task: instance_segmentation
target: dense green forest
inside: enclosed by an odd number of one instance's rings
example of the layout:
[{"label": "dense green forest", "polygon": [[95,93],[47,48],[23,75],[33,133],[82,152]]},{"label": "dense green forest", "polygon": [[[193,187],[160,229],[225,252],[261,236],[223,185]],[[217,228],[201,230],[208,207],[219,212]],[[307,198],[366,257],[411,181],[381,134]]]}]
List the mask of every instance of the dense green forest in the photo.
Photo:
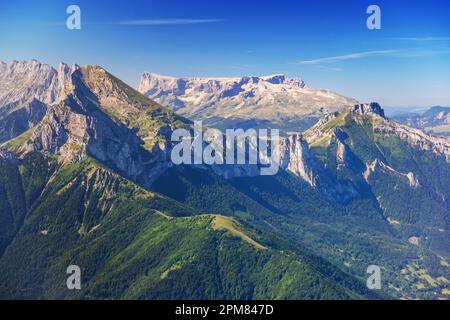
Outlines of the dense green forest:
[{"label": "dense green forest", "polygon": [[[3,209],[0,216],[2,223],[2,249],[0,261],[0,297],[5,298],[31,298],[58,299],[62,298],[107,299],[354,299],[379,297],[365,288],[363,283],[303,249],[288,245],[286,241],[236,221],[235,229],[262,245],[258,247],[227,230],[214,228],[215,214],[199,214],[208,212],[219,213],[221,209],[200,211],[164,196],[145,190],[107,170],[92,159],[76,164],[59,167],[55,161],[35,152],[20,161],[1,161],[2,188],[1,193]],[[82,290],[70,291],[66,288],[66,267],[72,264],[79,265],[82,270]]]}]

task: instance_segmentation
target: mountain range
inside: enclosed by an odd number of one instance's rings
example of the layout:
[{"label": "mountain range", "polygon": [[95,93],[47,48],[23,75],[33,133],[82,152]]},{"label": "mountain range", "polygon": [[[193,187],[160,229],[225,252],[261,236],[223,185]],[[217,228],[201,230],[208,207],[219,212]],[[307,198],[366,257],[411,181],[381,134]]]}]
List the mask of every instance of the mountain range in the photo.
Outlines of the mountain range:
[{"label": "mountain range", "polygon": [[326,113],[342,110],[357,103],[354,99],[348,98],[328,90],[308,88],[303,80],[296,78],[289,78],[282,74],[261,77],[251,76],[236,78],[179,78],[159,75],[152,73],[144,73],[141,78],[138,91],[157,102],[169,107],[178,113],[192,120],[203,120],[204,124],[221,129],[237,127],[238,128],[260,128],[275,127],[287,132],[292,132],[304,131],[315,123]]},{"label": "mountain range", "polygon": [[[149,75],[142,81],[138,92],[99,66],[68,66],[62,63],[58,69],[34,61],[0,63],[0,298],[35,299],[396,299],[404,298],[448,299],[450,272],[450,140],[387,119],[378,103],[361,104],[333,93],[306,88],[301,80],[280,76],[234,79],[174,79]],[[289,123],[281,142],[281,170],[275,176],[258,176],[251,165],[241,170],[234,167],[175,165],[170,161],[171,133],[178,128],[192,130],[192,119],[202,119],[206,123],[214,113],[228,109],[231,115],[235,99],[245,99],[242,108],[255,108],[246,112],[262,123]],[[66,267],[74,264],[80,266],[82,273],[82,290],[71,291],[66,288]],[[370,290],[366,287],[367,267],[378,264],[382,271],[382,290]],[[287,103],[276,113],[268,101],[275,98]],[[205,91],[223,104],[203,105]],[[248,102],[242,94],[253,90],[258,103]],[[228,125],[229,116],[215,124],[219,128]],[[248,120],[237,116],[239,125]],[[288,101],[298,99],[297,108]],[[196,98],[199,104],[187,105]],[[320,103],[308,103],[320,97]],[[278,118],[286,110],[286,118]]]},{"label": "mountain range", "polygon": [[412,127],[420,129],[424,131],[435,135],[444,136],[450,136],[450,107],[434,106],[425,111],[420,113],[410,112],[398,114],[392,117],[394,120]]}]

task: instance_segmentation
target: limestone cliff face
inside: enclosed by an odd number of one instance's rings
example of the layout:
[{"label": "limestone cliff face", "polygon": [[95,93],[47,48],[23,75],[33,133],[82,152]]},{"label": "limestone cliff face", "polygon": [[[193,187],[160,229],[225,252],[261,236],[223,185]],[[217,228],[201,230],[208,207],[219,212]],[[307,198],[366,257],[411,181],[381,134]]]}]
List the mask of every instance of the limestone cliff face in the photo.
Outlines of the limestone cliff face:
[{"label": "limestone cliff face", "polygon": [[[107,165],[122,175],[135,181],[145,186],[150,186],[154,179],[171,164],[168,157],[166,142],[156,143],[149,149],[144,147],[145,142],[136,134],[136,130],[127,126],[113,115],[108,113],[114,105],[124,106],[130,97],[124,91],[113,85],[115,80],[107,72],[101,72],[98,79],[99,84],[110,84],[105,91],[100,91],[90,82],[85,80],[85,68],[78,68],[72,70],[68,81],[65,86],[66,95],[64,99],[50,107],[41,122],[34,128],[31,136],[21,147],[21,152],[38,151],[58,155],[60,161],[67,163],[80,161],[90,156]],[[130,106],[130,113],[135,108],[149,112],[144,105]],[[105,106],[101,104],[111,100],[106,97],[114,97],[116,104]],[[161,134],[161,130],[155,130],[155,134]],[[148,105],[153,103],[148,99]],[[153,119],[149,115],[149,122]],[[158,139],[163,140],[163,136]]]},{"label": "limestone cliff face", "polygon": [[203,120],[205,125],[221,129],[234,128],[257,128],[276,127],[285,132],[301,132],[310,127],[327,112],[342,110],[357,103],[354,99],[348,98],[328,90],[316,89],[306,86],[303,80],[296,78],[290,78],[282,74],[267,76],[248,76],[233,78],[178,78],[148,73],[143,73],[138,90],[143,94],[193,120]]},{"label": "limestone cliff face", "polygon": [[294,134],[287,137],[280,137],[277,155],[271,153],[274,149],[271,141],[268,142],[269,146],[269,155],[259,150],[258,141],[249,141],[247,146],[246,153],[247,158],[249,153],[254,152],[259,154],[258,165],[245,164],[223,165],[212,165],[212,169],[218,174],[228,179],[239,177],[251,177],[261,175],[261,168],[269,166],[270,161],[274,161],[273,165],[278,167],[279,171],[287,170],[298,176],[311,186],[315,188],[317,176],[320,170],[317,160],[311,154],[307,142],[302,138],[300,134]]},{"label": "limestone cliff face", "polygon": [[387,165],[382,161],[375,159],[371,164],[367,166],[365,173],[364,171],[364,176],[365,180],[369,182],[369,179],[372,173],[378,171],[392,176],[397,178],[408,184],[412,188],[419,188],[420,184],[417,178],[413,172],[403,173],[399,172],[391,167]]},{"label": "limestone cliff face", "polygon": [[9,63],[0,62],[0,108],[12,103],[23,103],[35,99],[47,104],[52,104],[57,102],[63,98],[65,83],[68,79],[71,68],[62,62],[57,70],[48,65],[35,60],[29,61],[13,61]]},{"label": "limestone cliff face", "polygon": [[355,105],[351,112],[355,114],[378,117],[380,119],[374,122],[374,131],[383,134],[396,136],[405,141],[412,146],[417,147],[422,150],[431,151],[438,155],[444,155],[448,161],[450,158],[450,139],[443,137],[439,137],[428,134],[421,130],[397,123],[397,122],[386,119],[383,109],[376,103],[372,103],[368,104],[363,104]]},{"label": "limestone cliff face", "polygon": [[80,67],[75,65],[70,67],[62,62],[57,69],[35,60],[29,61],[13,61],[9,63],[0,62],[0,142],[4,142],[18,136],[37,125],[43,118],[49,106],[58,103],[66,97],[66,87],[70,81],[70,75]]},{"label": "limestone cliff face", "polygon": [[[324,192],[336,195],[335,191],[343,191],[337,194],[363,197],[373,193],[379,202],[392,202],[394,197],[403,198],[405,193],[417,194],[426,193],[440,206],[445,203],[450,191],[447,186],[450,160],[449,153],[450,141],[446,138],[432,136],[421,131],[395,122],[386,118],[382,109],[377,103],[357,105],[343,112],[333,113],[325,117],[315,126],[303,134],[305,138],[313,151],[313,155],[320,159],[326,171],[319,170],[316,186]],[[322,181],[328,177],[328,183],[326,188],[320,188]],[[392,216],[399,208],[390,208]],[[443,188],[439,179],[445,180]]]},{"label": "limestone cliff face", "polygon": [[316,186],[318,170],[317,162],[310,153],[309,147],[306,141],[298,134],[293,134],[284,140],[281,146],[281,153],[282,157],[281,164],[282,169],[285,169],[290,171],[304,180],[310,185],[314,187]]},{"label": "limestone cliff face", "polygon": [[[228,179],[239,177],[251,177],[261,175],[261,168],[269,166],[270,161],[273,161],[275,166],[279,167],[279,171],[287,170],[298,176],[311,186],[316,187],[317,178],[322,169],[317,161],[311,153],[307,143],[300,134],[294,134],[287,137],[280,137],[279,142],[277,155],[272,154],[274,147],[271,141],[268,142],[269,148],[268,154],[259,150],[258,141],[247,141],[246,150],[245,150],[247,159],[250,152],[254,152],[259,155],[258,164],[254,165],[248,164],[220,165],[212,165],[211,168],[218,174]],[[207,168],[207,166],[201,165],[202,168]],[[221,133],[217,130],[219,135]]]},{"label": "limestone cliff face", "polygon": [[73,106],[66,101],[51,107],[48,111],[43,120],[34,130],[30,138],[23,146],[22,150],[26,152],[35,151],[39,151],[53,154],[60,155],[63,162],[73,162],[82,160],[86,158],[86,142],[88,138],[87,130],[87,117],[82,114],[77,113],[73,111]]},{"label": "limestone cliff face", "polygon": [[0,143],[14,138],[20,135],[36,125],[43,119],[47,110],[47,105],[33,98],[31,101],[19,104],[11,104],[6,107],[0,109]]},{"label": "limestone cliff face", "polygon": [[[282,164],[281,168],[294,174],[303,180],[312,187],[321,192],[333,201],[344,202],[357,197],[360,195],[356,187],[348,181],[338,179],[317,157],[312,150],[305,138],[298,134],[295,134],[288,137],[284,142]],[[337,140],[338,147],[337,150],[337,169],[339,170],[340,166],[354,166],[353,156],[345,145]]]},{"label": "limestone cliff face", "polygon": [[356,104],[351,110],[352,113],[355,114],[369,116],[378,116],[384,118],[385,118],[385,114],[384,111],[378,103],[372,102],[373,103],[365,104]]},{"label": "limestone cliff face", "polygon": [[424,151],[430,151],[434,153],[438,156],[444,156],[450,163],[450,138],[446,137],[433,136],[422,131],[396,122],[386,118],[383,109],[376,103],[369,104],[359,104],[343,112],[336,112],[328,114],[324,117],[314,126],[305,133],[306,140],[311,144],[317,143],[321,140],[328,143],[335,135],[334,129],[344,124],[349,117],[358,120],[369,119],[374,133],[378,133],[387,136],[397,137],[404,141],[412,147],[418,148]]},{"label": "limestone cliff face", "polygon": [[397,136],[412,146],[413,146],[425,151],[430,151],[438,155],[443,155],[449,163],[450,161],[450,138],[433,136],[426,133],[418,129],[416,129],[390,121],[388,122],[382,122],[374,127],[374,131],[387,135],[392,135]]}]

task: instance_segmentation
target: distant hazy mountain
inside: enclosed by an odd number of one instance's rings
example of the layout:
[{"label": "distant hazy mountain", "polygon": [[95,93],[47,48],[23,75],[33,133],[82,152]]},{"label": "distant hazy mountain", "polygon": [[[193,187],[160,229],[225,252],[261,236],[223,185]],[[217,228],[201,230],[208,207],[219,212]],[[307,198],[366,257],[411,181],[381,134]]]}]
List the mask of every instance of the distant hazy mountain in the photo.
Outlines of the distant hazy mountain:
[{"label": "distant hazy mountain", "polygon": [[450,136],[450,107],[435,106],[421,113],[409,113],[397,114],[391,118],[401,123],[406,124],[412,127],[420,129],[432,134],[444,136]]},{"label": "distant hazy mountain", "polygon": [[[450,142],[447,138],[431,136],[417,129],[386,119],[383,109],[377,103],[359,104],[326,114],[318,123],[304,133],[289,134],[281,139],[281,169],[276,176],[260,176],[233,166],[174,166],[169,156],[173,146],[170,137],[175,128],[193,129],[191,122],[134,90],[99,66],[72,67],[57,87],[44,82],[29,81],[29,89],[23,86],[0,105],[0,132],[4,141],[0,145],[0,298],[65,299],[311,299],[447,298],[450,274]],[[78,264],[82,270],[82,290],[68,291],[65,285],[67,265]],[[366,287],[367,267],[374,264],[380,266],[382,273],[382,291],[372,291]],[[37,61],[19,63],[17,75],[11,67],[4,83],[20,85],[24,78],[23,70],[34,70]],[[45,74],[60,78],[50,67],[40,64]],[[299,81],[293,80],[289,85],[304,89]],[[33,71],[33,79],[40,79],[39,72]]]},{"label": "distant hazy mountain", "polygon": [[138,90],[145,95],[164,105],[168,106],[179,114],[194,120],[202,119],[206,124],[220,129],[229,128],[270,127],[279,128],[287,132],[291,131],[296,132],[303,131],[315,124],[320,117],[327,113],[344,109],[357,103],[354,99],[348,98],[328,90],[308,88],[302,79],[289,78],[282,74],[262,77],[222,78],[178,78],[158,75],[151,73],[143,73]]}]

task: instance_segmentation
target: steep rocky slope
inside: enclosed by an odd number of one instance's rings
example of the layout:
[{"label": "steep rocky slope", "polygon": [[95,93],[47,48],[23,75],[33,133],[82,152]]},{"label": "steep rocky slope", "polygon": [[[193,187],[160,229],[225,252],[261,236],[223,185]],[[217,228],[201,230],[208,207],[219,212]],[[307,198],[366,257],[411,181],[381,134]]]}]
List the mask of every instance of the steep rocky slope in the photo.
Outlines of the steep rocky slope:
[{"label": "steep rocky slope", "polygon": [[77,66],[70,67],[63,63],[59,64],[58,71],[49,65],[40,62],[35,59],[30,61],[13,61],[9,63],[0,62],[0,108],[6,105],[11,104],[23,103],[32,99],[36,99],[47,104],[51,104],[56,102],[63,97],[65,84],[68,79],[69,75]]},{"label": "steep rocky slope", "polygon": [[386,119],[377,104],[355,106],[351,111],[333,115],[305,133],[305,137],[311,147],[313,154],[322,161],[329,174],[340,180],[349,180],[359,191],[362,195],[366,184],[383,211],[384,218],[407,236],[417,236],[425,242],[425,246],[449,254],[448,250],[443,249],[450,244],[449,229],[450,219],[449,212],[450,186],[450,140],[428,135],[419,130],[402,125]]},{"label": "steep rocky slope", "polygon": [[24,133],[39,123],[43,118],[47,110],[47,105],[34,98],[21,104],[12,103],[0,109],[0,143],[14,138]]},{"label": "steep rocky slope", "polygon": [[[142,96],[100,67],[87,66],[72,68],[64,83],[64,94],[59,101],[46,107],[35,100],[35,104],[42,105],[40,116],[34,124],[12,134],[8,138],[16,138],[13,143],[8,143],[16,152],[24,154],[35,151],[58,155],[65,164],[84,160],[87,156],[91,156],[137,182],[149,186],[154,178],[170,165],[168,150],[170,143],[170,131],[176,126],[186,125],[187,121],[175,115],[169,110]],[[34,115],[25,108],[22,119],[12,119],[11,112],[0,118],[4,123],[21,120],[23,126],[31,121]],[[31,129],[18,137],[26,129]]]}]

